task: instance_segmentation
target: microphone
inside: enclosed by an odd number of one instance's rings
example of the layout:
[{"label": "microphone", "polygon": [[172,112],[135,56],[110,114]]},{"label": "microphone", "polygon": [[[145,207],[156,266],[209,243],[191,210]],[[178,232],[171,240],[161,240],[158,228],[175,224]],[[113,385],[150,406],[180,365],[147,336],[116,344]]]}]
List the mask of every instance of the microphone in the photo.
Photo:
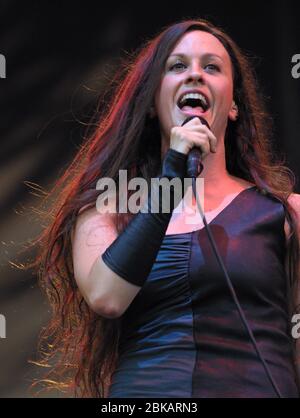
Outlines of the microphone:
[{"label": "microphone", "polygon": [[[187,164],[187,173],[188,177],[195,178],[197,178],[200,173],[201,173],[203,169],[203,165],[201,161],[201,152],[198,147],[193,147],[190,151],[188,155]],[[181,126],[183,126],[188,122],[194,118],[197,117],[200,119],[201,123],[205,124],[210,130],[210,127],[208,123],[203,117],[199,116],[188,116],[184,121]]]}]

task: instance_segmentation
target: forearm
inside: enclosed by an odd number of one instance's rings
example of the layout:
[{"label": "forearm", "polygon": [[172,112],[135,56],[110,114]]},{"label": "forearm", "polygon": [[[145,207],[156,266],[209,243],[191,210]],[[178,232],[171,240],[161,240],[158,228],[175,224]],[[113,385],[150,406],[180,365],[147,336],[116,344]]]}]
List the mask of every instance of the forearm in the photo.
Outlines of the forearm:
[{"label": "forearm", "polygon": [[[152,194],[153,201],[149,193],[146,203],[146,208],[148,213],[139,212],[131,221],[123,232],[107,249],[102,256],[104,263],[113,271],[126,280],[141,287],[150,272],[160,247],[174,209],[173,194],[171,194],[170,209],[168,213],[163,213],[162,200],[163,194],[157,193]],[[176,151],[172,149],[169,149],[164,159],[161,178],[173,179],[178,178],[183,181],[186,170],[186,163],[187,155]],[[158,209],[158,213],[153,213],[153,204],[157,204]]]}]

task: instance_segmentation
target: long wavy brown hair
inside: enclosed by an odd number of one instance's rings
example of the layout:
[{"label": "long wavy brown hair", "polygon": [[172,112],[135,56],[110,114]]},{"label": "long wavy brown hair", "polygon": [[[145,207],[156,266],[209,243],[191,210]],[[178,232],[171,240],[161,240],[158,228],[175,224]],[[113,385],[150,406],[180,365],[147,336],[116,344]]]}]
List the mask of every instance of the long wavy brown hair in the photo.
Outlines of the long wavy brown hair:
[{"label": "long wavy brown hair", "polygon": [[[288,255],[288,281],[290,292],[289,301],[290,313],[295,312],[295,293],[299,247],[296,231],[295,215],[287,200],[295,186],[294,176],[281,159],[274,155],[271,135],[273,123],[265,110],[263,97],[259,96],[255,74],[250,61],[225,32],[204,19],[178,22],[166,28],[129,58],[114,83],[114,88],[101,117],[97,114],[92,124],[94,128],[67,169],[36,209],[43,216],[44,231],[31,243],[38,248],[37,256],[29,267],[36,269],[41,287],[45,292],[52,308],[52,318],[40,337],[41,365],[50,367],[44,381],[47,387],[54,387],[80,397],[106,397],[112,373],[116,365],[122,318],[110,319],[99,316],[90,309],[80,293],[73,274],[72,249],[71,235],[80,209],[86,210],[95,205],[98,195],[96,184],[100,177],[111,177],[117,182],[120,168],[128,171],[128,183],[134,176],[143,176],[147,181],[156,176],[161,164],[161,144],[158,120],[148,115],[164,69],[167,58],[176,44],[187,31],[200,30],[212,34],[222,43],[231,58],[234,82],[234,98],[239,110],[239,119],[235,122],[228,122],[225,141],[227,171],[231,174],[254,183],[261,189],[273,195],[283,203],[291,228],[291,232],[287,247]],[[117,213],[113,218],[117,232],[121,233],[133,215]],[[44,212],[40,209],[50,201],[51,209]]]}]

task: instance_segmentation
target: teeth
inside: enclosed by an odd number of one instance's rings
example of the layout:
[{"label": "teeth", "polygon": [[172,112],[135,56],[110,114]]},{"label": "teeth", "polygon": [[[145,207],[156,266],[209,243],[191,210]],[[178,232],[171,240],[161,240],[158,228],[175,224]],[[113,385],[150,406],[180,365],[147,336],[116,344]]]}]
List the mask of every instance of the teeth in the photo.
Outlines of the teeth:
[{"label": "teeth", "polygon": [[186,100],[191,99],[197,99],[201,101],[201,103],[205,109],[208,106],[206,98],[202,94],[198,93],[188,93],[184,95],[183,95],[181,99],[179,104],[183,104]]}]

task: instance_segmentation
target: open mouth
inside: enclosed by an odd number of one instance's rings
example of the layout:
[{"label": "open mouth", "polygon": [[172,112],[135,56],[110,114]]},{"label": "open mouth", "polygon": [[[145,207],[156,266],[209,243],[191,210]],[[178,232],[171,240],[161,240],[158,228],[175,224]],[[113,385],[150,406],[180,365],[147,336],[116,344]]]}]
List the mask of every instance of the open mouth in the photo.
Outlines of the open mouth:
[{"label": "open mouth", "polygon": [[209,108],[209,104],[207,99],[203,94],[199,93],[184,93],[179,99],[177,105],[182,111],[187,111],[194,110],[198,109],[199,111],[204,112]]}]

